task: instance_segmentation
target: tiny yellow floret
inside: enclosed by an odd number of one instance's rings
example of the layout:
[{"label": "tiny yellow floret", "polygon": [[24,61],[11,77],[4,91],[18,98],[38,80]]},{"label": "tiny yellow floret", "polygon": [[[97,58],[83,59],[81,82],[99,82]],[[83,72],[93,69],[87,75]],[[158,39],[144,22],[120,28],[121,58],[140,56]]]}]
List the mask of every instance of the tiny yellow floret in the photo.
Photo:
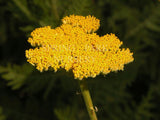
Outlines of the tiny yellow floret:
[{"label": "tiny yellow floret", "polygon": [[63,68],[67,71],[72,70],[75,78],[81,80],[84,78],[95,77],[101,73],[105,75],[113,71],[123,70],[124,64],[128,64],[134,60],[133,55],[128,48],[126,49],[120,47],[123,43],[113,34],[107,34],[101,37],[94,32],[100,27],[100,21],[96,18],[90,15],[85,17],[76,15],[71,15],[63,18],[62,21],[63,24],[59,27],[53,29],[49,26],[38,28],[33,31],[28,39],[29,44],[37,48],[26,50],[26,55],[27,61],[36,67],[40,71],[46,71],[50,68],[53,68],[56,72],[59,68]]}]

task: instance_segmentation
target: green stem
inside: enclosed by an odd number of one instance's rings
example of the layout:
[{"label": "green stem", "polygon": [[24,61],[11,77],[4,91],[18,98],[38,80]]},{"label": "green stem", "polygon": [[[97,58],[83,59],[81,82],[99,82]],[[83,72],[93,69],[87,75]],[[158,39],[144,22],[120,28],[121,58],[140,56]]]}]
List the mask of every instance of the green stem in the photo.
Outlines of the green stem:
[{"label": "green stem", "polygon": [[59,15],[57,9],[57,5],[56,7],[57,0],[51,0],[52,10],[53,16],[54,14],[57,21],[59,20]]},{"label": "green stem", "polygon": [[79,79],[79,83],[82,94],[86,105],[87,109],[90,119],[91,120],[97,120],[97,118],[94,107],[93,106],[92,100],[90,94],[90,92],[89,91],[86,83],[85,80],[81,80],[81,82]]}]

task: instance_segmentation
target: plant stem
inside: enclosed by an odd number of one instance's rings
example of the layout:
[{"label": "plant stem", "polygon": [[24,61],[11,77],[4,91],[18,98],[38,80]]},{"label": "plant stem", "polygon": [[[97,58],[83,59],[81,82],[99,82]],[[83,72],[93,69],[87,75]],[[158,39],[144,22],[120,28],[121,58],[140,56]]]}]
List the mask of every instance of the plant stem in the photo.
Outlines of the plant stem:
[{"label": "plant stem", "polygon": [[91,120],[97,120],[97,118],[94,107],[93,108],[92,98],[91,100],[90,92],[89,91],[85,80],[79,80],[79,83],[82,94],[86,105],[87,109],[90,119]]},{"label": "plant stem", "polygon": [[51,0],[52,10],[53,16],[54,14],[57,21],[59,20],[59,15],[57,9],[57,5],[56,7],[57,3],[57,0]]}]

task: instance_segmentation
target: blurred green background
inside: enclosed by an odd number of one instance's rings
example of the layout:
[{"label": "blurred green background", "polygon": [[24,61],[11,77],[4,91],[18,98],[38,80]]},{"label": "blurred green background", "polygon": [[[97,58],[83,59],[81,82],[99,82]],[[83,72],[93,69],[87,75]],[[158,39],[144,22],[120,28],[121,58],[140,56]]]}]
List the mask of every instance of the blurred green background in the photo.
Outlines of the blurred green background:
[{"label": "blurred green background", "polygon": [[107,33],[115,33],[120,39],[124,43],[123,47],[129,47],[134,54],[135,62],[126,65],[124,71],[120,71],[116,73],[111,73],[105,76],[100,75],[93,79],[89,79],[87,80],[93,101],[94,104],[98,109],[97,115],[100,120],[160,120],[160,56],[160,49],[159,45],[160,37],[160,1],[156,0],[1,0],[0,3],[0,120],[89,120],[82,96],[81,96],[79,87],[71,72],[68,73],[63,70],[56,72],[50,71],[41,73],[25,61],[25,50],[31,47],[27,40],[30,34],[35,28],[50,25],[53,29],[61,24],[61,20],[64,16],[72,14],[81,15],[93,15],[101,20],[101,28],[96,32],[100,35],[103,35]]}]

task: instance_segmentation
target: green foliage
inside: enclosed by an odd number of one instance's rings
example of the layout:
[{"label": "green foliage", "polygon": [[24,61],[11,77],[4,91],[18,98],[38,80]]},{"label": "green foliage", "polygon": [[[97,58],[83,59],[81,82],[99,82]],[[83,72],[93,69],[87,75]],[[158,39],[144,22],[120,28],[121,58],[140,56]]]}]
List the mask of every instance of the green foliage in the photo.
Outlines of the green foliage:
[{"label": "green foliage", "polygon": [[91,0],[70,0],[71,3],[68,7],[64,14],[64,16],[71,15],[71,14],[82,15],[86,15],[93,14],[94,10],[93,12],[93,7],[94,5]]},{"label": "green foliage", "polygon": [[80,120],[89,120],[81,94],[79,94],[79,88],[76,80],[73,79],[72,71],[67,72],[60,70],[57,72],[51,71],[39,73],[34,67],[27,63],[24,55],[26,49],[30,48],[30,46],[27,42],[27,38],[32,30],[38,27],[49,25],[54,28],[60,25],[62,17],[72,14],[85,15],[91,14],[97,17],[101,20],[101,26],[97,33],[101,35],[113,32],[124,42],[124,46],[129,47],[134,54],[135,62],[125,66],[124,71],[120,71],[105,76],[100,75],[93,79],[89,78],[87,81],[90,89],[94,104],[98,109],[97,115],[100,120],[159,120],[160,118],[159,112],[160,87],[160,68],[159,59],[160,49],[159,45],[160,35],[160,2],[155,0],[154,1],[148,0],[125,0],[121,1],[117,0],[55,0],[12,0],[8,1],[0,1],[0,50],[0,120]]},{"label": "green foliage", "polygon": [[62,110],[60,109],[55,109],[54,112],[58,119],[59,120],[76,120],[75,117],[74,111],[71,107],[67,106],[69,107],[64,107],[66,108]]},{"label": "green foliage", "polygon": [[28,76],[32,71],[33,67],[27,64],[25,64],[21,66],[14,65],[12,68],[10,64],[6,67],[0,66],[0,72],[2,76],[2,78],[8,81],[7,85],[12,87],[13,90],[19,89],[20,88],[24,85],[25,81]]},{"label": "green foliage", "polygon": [[147,94],[147,96],[143,97],[141,102],[139,106],[136,106],[136,110],[137,110],[135,115],[135,119],[138,120],[144,119],[147,120],[148,119],[149,120],[149,118],[153,118],[154,116],[155,115],[151,112],[151,109],[155,107],[156,106],[152,104],[151,101],[154,97],[153,95],[153,91],[151,88]]},{"label": "green foliage", "polygon": [[3,110],[1,106],[0,109],[0,120],[6,120],[6,118],[3,114]]}]

